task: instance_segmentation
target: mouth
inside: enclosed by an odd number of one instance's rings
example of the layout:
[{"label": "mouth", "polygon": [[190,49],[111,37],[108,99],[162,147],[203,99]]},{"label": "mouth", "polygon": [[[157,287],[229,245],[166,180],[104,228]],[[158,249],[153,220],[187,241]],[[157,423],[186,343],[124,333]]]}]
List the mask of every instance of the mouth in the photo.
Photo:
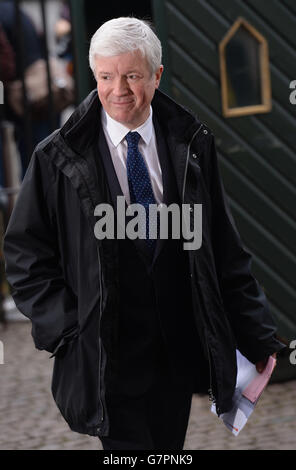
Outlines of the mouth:
[{"label": "mouth", "polygon": [[122,107],[130,105],[134,102],[130,100],[131,101],[119,102],[112,102],[112,105]]}]

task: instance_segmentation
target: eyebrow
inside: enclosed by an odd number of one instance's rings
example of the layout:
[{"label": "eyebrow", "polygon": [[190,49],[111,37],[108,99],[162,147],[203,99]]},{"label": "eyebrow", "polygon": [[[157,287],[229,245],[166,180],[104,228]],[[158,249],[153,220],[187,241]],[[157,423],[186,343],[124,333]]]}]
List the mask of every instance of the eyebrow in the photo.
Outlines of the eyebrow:
[{"label": "eyebrow", "polygon": [[141,74],[143,74],[141,72],[135,69],[133,70],[129,70],[126,74],[134,73]]},{"label": "eyebrow", "polygon": [[[143,75],[142,72],[135,70],[131,70],[127,71],[124,75],[127,75],[132,73],[136,73],[140,75]],[[107,72],[101,71],[97,73],[100,75],[112,75],[112,72]]]}]

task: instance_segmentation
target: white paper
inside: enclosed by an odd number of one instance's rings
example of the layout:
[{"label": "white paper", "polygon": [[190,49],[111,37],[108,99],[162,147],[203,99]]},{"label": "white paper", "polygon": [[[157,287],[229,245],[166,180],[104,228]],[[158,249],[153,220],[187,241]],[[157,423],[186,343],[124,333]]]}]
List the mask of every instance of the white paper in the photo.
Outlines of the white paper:
[{"label": "white paper", "polygon": [[[245,425],[253,411],[257,402],[253,404],[246,398],[242,394],[243,391],[250,382],[259,374],[256,369],[256,366],[249,361],[236,349],[237,365],[237,378],[235,390],[233,398],[233,406],[230,411],[219,416],[219,417],[224,423],[224,424],[236,437]],[[211,411],[216,415],[216,408],[214,403],[211,407]]]}]

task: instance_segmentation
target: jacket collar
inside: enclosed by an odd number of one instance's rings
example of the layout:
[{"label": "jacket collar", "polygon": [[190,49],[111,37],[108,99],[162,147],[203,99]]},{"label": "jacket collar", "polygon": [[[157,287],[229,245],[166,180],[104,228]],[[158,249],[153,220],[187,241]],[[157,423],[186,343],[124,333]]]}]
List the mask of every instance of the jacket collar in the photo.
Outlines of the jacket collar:
[{"label": "jacket collar", "polygon": [[[96,88],[87,96],[83,102],[79,105],[60,131],[70,148],[76,153],[82,154],[97,141],[99,129],[101,125],[101,120],[100,116],[101,110],[101,103],[98,97]],[[163,131],[168,135],[174,135],[176,142],[187,144],[190,140],[195,131],[201,123],[194,115],[185,108],[177,103],[165,94],[159,90],[156,90],[152,103],[153,110],[162,126]]]}]

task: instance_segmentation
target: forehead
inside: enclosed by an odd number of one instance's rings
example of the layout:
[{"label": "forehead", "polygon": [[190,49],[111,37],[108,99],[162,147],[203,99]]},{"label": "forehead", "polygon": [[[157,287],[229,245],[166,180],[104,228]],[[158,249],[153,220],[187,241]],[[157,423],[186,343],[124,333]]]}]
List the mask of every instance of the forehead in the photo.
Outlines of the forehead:
[{"label": "forehead", "polygon": [[105,72],[114,72],[125,73],[138,70],[139,71],[145,72],[149,70],[148,63],[146,58],[142,56],[141,52],[137,50],[138,51],[124,53],[119,55],[107,57],[97,55],[95,59],[96,69],[96,73]]}]

